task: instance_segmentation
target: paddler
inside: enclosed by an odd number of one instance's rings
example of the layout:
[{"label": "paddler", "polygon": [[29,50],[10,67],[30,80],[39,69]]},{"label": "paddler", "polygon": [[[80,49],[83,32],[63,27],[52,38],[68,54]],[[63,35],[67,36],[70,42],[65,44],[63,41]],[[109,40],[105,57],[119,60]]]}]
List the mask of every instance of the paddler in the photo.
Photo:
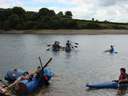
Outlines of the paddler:
[{"label": "paddler", "polygon": [[125,94],[126,90],[126,86],[121,86],[123,85],[127,83],[128,83],[128,74],[126,73],[126,69],[124,68],[120,68],[120,73],[118,81],[119,85],[117,93],[119,95]]},{"label": "paddler", "polygon": [[114,46],[112,44],[110,47],[110,53],[113,53],[114,51]]}]

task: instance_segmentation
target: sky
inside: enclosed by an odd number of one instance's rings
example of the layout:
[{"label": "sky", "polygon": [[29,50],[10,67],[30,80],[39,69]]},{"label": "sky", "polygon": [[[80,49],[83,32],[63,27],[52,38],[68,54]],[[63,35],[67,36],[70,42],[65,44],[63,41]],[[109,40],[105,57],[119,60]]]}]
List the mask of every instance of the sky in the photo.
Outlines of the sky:
[{"label": "sky", "polygon": [[55,10],[56,14],[57,13],[60,11],[64,11],[62,12],[68,11],[72,11],[73,15],[73,18],[77,19],[92,20],[90,19],[95,18],[95,20],[103,21],[105,20],[115,22],[128,22],[128,0],[0,0],[0,8],[11,8],[15,6],[19,6],[23,8],[28,11],[37,11],[41,8],[45,8],[43,7],[50,9]]}]

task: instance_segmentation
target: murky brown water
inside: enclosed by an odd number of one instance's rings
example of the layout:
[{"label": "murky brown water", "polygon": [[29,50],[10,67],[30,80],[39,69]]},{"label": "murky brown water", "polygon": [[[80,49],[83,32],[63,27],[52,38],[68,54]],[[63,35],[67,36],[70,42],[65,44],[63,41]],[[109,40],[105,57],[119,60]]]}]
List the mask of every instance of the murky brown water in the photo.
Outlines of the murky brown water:
[{"label": "murky brown water", "polygon": [[[126,67],[128,71],[128,35],[0,35],[0,78],[3,78],[4,74],[10,69],[16,68],[20,68],[28,70],[34,68],[39,65],[38,56],[42,56],[42,59],[44,63],[51,57],[53,57],[53,61],[52,62],[49,66],[55,73],[55,77],[51,80],[51,84],[48,88],[44,88],[35,94],[37,96],[115,96],[116,94],[116,90],[109,89],[99,90],[90,90],[89,92],[85,86],[86,83],[91,82],[97,82],[110,81],[118,78],[119,70],[120,67]],[[74,41],[79,43],[79,46],[70,53],[66,53],[63,51],[58,52],[60,53],[54,53],[51,51],[45,51],[48,47],[45,45],[52,43],[56,40],[60,41],[64,44],[67,39]],[[119,53],[114,55],[106,54],[104,52],[111,44],[115,45],[116,49]]]}]

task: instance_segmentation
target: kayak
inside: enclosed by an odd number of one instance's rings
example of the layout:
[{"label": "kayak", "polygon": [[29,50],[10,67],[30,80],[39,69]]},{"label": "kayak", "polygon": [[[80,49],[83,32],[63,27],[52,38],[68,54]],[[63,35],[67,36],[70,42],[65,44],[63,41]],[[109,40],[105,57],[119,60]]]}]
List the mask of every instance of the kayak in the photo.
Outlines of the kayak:
[{"label": "kayak", "polygon": [[[86,84],[86,87],[93,89],[117,89],[118,87],[118,82],[110,81],[108,82],[99,83],[91,84]],[[128,87],[128,83],[126,83],[124,84],[119,85],[122,87]]]},{"label": "kayak", "polygon": [[117,52],[113,50],[114,51],[106,50],[103,52],[113,54],[117,54],[119,52]]},{"label": "kayak", "polygon": [[109,81],[111,82],[106,82],[93,84],[88,84],[85,86],[89,88],[100,89],[109,88],[113,89],[117,89],[118,88],[118,84],[119,83],[115,82]]},{"label": "kayak", "polygon": [[[45,68],[45,69],[41,71],[41,76],[42,78],[33,77],[32,80],[22,80],[18,85],[16,89],[17,92],[21,94],[26,94],[31,93],[35,91],[43,85],[48,82],[50,82],[48,81],[52,79],[50,78],[52,78],[54,74],[51,70],[50,68]],[[42,77],[47,77],[47,80],[43,80],[45,79]]]}]

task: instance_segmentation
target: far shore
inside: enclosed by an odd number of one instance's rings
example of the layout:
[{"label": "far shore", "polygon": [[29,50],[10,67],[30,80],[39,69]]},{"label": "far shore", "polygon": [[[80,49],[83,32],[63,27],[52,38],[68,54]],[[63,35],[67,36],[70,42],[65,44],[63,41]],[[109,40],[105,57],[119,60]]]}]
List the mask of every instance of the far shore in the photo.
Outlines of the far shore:
[{"label": "far shore", "polygon": [[60,30],[12,30],[8,31],[0,30],[0,34],[35,34],[50,35],[55,35],[53,34],[58,35],[77,35],[81,34],[90,35],[95,35],[110,34],[128,34],[128,30],[118,30],[108,29],[100,30],[102,29],[97,30],[93,29],[87,30],[77,30],[73,29],[75,30],[72,30],[68,29],[70,30],[66,29],[62,30],[58,29]]}]

